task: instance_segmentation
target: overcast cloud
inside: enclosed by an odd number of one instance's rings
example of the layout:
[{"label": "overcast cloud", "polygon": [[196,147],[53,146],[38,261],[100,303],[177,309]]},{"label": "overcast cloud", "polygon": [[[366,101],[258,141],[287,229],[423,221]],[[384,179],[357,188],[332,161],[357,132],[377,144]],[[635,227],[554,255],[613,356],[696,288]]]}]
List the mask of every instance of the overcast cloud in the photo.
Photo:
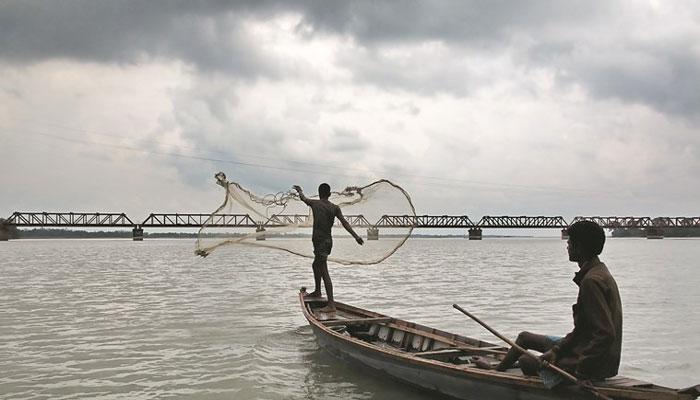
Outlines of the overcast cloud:
[{"label": "overcast cloud", "polygon": [[698,216],[700,139],[700,5],[691,1],[383,1],[240,1],[2,1],[0,13],[0,217],[16,211],[123,211],[138,220],[151,212],[206,212],[215,208],[222,197],[211,176],[218,170],[260,193],[277,192],[297,183],[312,189],[325,180],[334,186],[363,185],[381,177],[397,182],[411,193],[419,213],[485,215],[589,215]]}]

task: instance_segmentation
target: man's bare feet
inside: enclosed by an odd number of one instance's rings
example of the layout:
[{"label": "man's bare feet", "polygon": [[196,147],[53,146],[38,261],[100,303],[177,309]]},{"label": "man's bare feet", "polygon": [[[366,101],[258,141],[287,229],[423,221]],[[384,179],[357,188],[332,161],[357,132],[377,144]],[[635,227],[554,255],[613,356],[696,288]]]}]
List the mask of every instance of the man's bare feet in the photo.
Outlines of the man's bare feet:
[{"label": "man's bare feet", "polygon": [[318,310],[318,312],[325,313],[331,313],[336,312],[336,307],[333,305],[328,305]]},{"label": "man's bare feet", "polygon": [[313,291],[315,292],[308,293],[303,296],[306,298],[310,298],[321,297],[321,292]]}]

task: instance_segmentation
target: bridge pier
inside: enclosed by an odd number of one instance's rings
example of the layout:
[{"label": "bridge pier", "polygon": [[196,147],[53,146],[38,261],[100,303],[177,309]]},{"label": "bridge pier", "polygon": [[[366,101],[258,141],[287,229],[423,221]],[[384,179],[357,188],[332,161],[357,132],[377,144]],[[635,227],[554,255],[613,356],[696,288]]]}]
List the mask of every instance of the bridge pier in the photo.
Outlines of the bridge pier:
[{"label": "bridge pier", "polygon": [[265,233],[265,229],[262,225],[258,225],[256,229],[256,240],[266,240]]},{"label": "bridge pier", "polygon": [[375,227],[371,227],[367,229],[367,240],[378,240],[379,238],[379,229]]},{"label": "bridge pier", "polygon": [[568,240],[569,237],[567,228],[563,228],[561,231],[561,239],[564,240]]},{"label": "bridge pier", "polygon": [[0,218],[0,241],[7,241],[12,238],[19,238],[17,227],[13,224],[12,224],[7,220],[3,218]]},{"label": "bridge pier", "polygon": [[480,228],[470,228],[468,231],[468,239],[471,240],[482,240],[482,229]]},{"label": "bridge pier", "polygon": [[653,226],[651,227],[647,227],[645,230],[646,238],[649,239],[663,239],[664,235],[664,232],[662,228]]},{"label": "bridge pier", "polygon": [[143,228],[139,225],[137,225],[133,228],[132,232],[133,236],[133,241],[143,241],[144,237],[144,232]]}]

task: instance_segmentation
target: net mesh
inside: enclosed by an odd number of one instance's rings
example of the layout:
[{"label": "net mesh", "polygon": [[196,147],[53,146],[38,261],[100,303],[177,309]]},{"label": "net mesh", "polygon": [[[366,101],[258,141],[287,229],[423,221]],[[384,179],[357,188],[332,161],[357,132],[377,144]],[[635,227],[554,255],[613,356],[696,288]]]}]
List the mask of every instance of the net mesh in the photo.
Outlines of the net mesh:
[{"label": "net mesh", "polygon": [[[225,189],[225,201],[205,221],[199,231],[195,253],[204,257],[219,249],[229,247],[235,251],[235,246],[254,246],[285,251],[299,256],[314,258],[311,236],[313,224],[311,209],[300,199],[298,194],[293,190],[260,196],[246,189],[238,183],[228,181],[224,173],[220,172],[215,175],[217,183]],[[379,263],[393,254],[410,236],[416,221],[415,209],[407,192],[399,186],[387,180],[382,179],[363,186],[350,186],[339,192],[332,191],[329,200],[340,207],[344,216],[356,233],[364,239],[364,245],[360,246],[336,219],[332,230],[333,246],[329,261],[347,265],[369,265]],[[308,191],[304,191],[307,198],[317,198]]]}]

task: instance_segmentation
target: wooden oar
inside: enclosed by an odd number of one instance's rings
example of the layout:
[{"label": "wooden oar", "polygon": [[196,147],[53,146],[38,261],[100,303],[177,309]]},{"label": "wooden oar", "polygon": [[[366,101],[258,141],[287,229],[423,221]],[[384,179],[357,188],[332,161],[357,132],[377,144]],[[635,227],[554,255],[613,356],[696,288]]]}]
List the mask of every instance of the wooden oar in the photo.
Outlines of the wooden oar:
[{"label": "wooden oar", "polygon": [[544,367],[549,368],[560,374],[561,376],[587,390],[597,398],[605,400],[613,400],[612,398],[601,393],[595,388],[591,386],[583,384],[575,377],[559,367],[545,360],[541,360],[539,357],[523,348],[502,335],[475,316],[456,304],[453,304],[453,307],[469,317],[481,325],[497,337],[516,349],[541,363]]}]

